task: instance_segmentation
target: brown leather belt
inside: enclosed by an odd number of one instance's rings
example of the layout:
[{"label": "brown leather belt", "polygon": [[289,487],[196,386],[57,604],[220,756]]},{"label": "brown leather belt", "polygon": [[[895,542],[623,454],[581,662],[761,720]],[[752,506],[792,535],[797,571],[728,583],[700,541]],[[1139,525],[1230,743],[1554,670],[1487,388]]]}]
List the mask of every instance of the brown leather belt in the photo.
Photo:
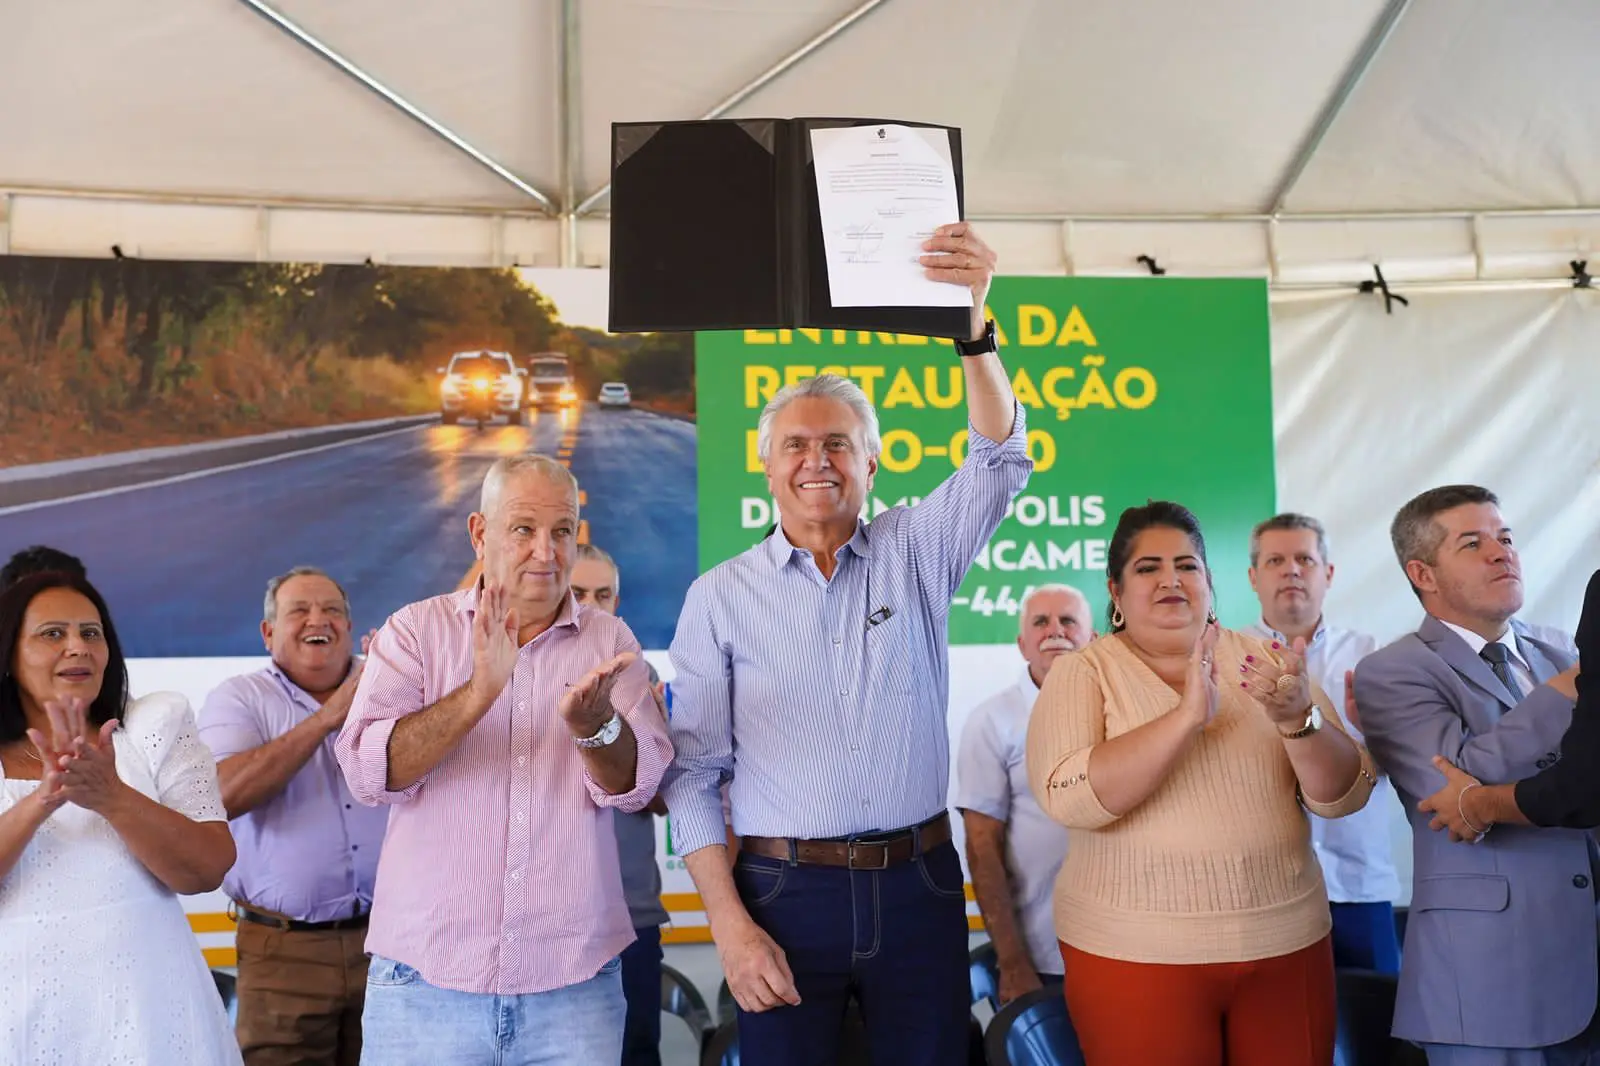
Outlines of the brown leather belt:
[{"label": "brown leather belt", "polygon": [[233,901],[230,908],[237,920],[259,924],[283,931],[324,931],[365,928],[369,923],[369,914],[365,913],[350,917],[320,922],[313,922],[290,919],[284,916],[258,910]]},{"label": "brown leather belt", "polygon": [[917,826],[902,830],[847,839],[819,840],[749,836],[741,838],[741,849],[755,855],[794,862],[862,870],[882,870],[906,862],[951,840],[951,825],[947,811]]}]

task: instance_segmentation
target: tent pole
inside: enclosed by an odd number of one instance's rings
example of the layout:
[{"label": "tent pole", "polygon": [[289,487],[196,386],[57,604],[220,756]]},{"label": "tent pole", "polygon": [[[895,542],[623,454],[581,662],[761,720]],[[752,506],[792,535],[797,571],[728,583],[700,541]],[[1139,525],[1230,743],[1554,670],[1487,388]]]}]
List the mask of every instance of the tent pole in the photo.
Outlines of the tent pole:
[{"label": "tent pole", "polygon": [[[701,121],[716,119],[731,110],[810,55],[843,33],[861,19],[888,1],[886,0],[865,0],[857,6],[735,91],[700,117]],[[589,216],[595,206],[609,195],[612,186],[608,181],[579,204],[575,212],[580,216]]]},{"label": "tent pole", "polygon": [[427,114],[393,90],[262,0],[239,0],[278,28],[328,61],[444,140],[538,203],[550,215],[559,214],[555,204],[543,193],[503,165]]},{"label": "tent pole", "polygon": [[560,51],[559,120],[561,141],[560,248],[560,262],[565,268],[578,266],[576,186],[581,146],[581,80],[579,68],[580,42],[578,0],[560,0]]},{"label": "tent pole", "polygon": [[1274,192],[1268,212],[1274,216],[1282,211],[1290,194],[1307,168],[1344,107],[1361,82],[1409,5],[1410,0],[1389,0],[1374,24],[1331,97],[1327,100],[1282,176]]},{"label": "tent pole", "polygon": [[179,206],[267,208],[271,209],[416,215],[495,217],[546,220],[553,215],[543,211],[395,201],[366,201],[274,195],[216,194],[21,185],[2,185],[0,194],[26,198],[79,200]]},{"label": "tent pole", "polygon": [[1145,224],[1264,223],[1271,221],[1287,223],[1419,221],[1469,221],[1475,217],[1491,220],[1501,218],[1551,218],[1600,216],[1600,205],[1585,205],[1570,207],[1462,208],[1348,211],[1284,212],[1276,214],[1247,212],[1181,213],[973,212],[968,218],[974,222],[995,223],[1038,223]]},{"label": "tent pole", "polygon": [[[1498,279],[1397,282],[1390,283],[1405,295],[1496,292],[1501,291],[1574,290],[1573,278],[1510,278]],[[1345,296],[1361,296],[1357,283],[1340,283],[1324,282],[1290,283],[1279,282],[1269,285],[1269,300],[1274,303],[1297,302]]]}]

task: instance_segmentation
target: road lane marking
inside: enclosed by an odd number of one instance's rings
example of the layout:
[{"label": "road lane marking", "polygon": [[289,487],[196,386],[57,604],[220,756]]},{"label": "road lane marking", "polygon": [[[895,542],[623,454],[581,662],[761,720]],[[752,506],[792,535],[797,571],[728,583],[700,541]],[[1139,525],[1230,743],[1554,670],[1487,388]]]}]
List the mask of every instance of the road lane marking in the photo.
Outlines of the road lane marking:
[{"label": "road lane marking", "polygon": [[206,469],[187,472],[147,481],[115,486],[58,498],[0,507],[0,517],[63,504],[108,497],[134,491],[171,485],[217,474],[241,470],[377,440],[430,428],[435,423],[424,423],[365,436]]}]

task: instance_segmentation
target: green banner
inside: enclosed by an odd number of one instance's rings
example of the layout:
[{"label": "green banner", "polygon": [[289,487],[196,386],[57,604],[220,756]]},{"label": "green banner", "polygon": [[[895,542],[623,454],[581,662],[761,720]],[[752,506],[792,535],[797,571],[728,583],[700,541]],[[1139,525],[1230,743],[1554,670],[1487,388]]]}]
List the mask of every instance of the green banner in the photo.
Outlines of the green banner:
[{"label": "green banner", "polygon": [[[1263,280],[1144,278],[996,278],[988,306],[1000,333],[1000,352],[1026,416],[1034,473],[953,600],[950,622],[952,644],[1007,643],[1016,637],[1021,600],[1033,586],[1066,582],[1087,591],[1104,628],[1106,549],[1120,511],[1153,499],[1174,499],[1195,511],[1204,526],[1224,624],[1243,625],[1259,612],[1246,578],[1249,528],[1273,512],[1275,495],[1267,288]],[[781,386],[825,371],[848,375],[861,385],[879,412],[884,448],[866,514],[915,502],[949,475],[965,456],[967,427],[961,361],[947,342],[905,335],[833,330],[749,330],[699,334],[696,343],[699,565],[703,571],[753,545],[777,518],[754,445],[760,411]]]}]

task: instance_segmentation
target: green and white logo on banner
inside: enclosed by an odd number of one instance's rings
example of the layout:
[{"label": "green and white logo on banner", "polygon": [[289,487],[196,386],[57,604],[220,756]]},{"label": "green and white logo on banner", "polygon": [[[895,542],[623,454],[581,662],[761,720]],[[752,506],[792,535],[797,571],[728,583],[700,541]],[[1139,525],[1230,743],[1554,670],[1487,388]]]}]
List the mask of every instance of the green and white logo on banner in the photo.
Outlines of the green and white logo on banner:
[{"label": "green and white logo on banner", "polygon": [[[1267,288],[1255,279],[996,278],[988,304],[999,330],[1001,355],[1027,419],[1032,477],[971,569],[951,606],[951,643],[988,644],[1014,640],[1022,598],[1037,585],[1063,581],[1083,589],[1104,620],[1106,549],[1121,510],[1154,499],[1172,499],[1194,510],[1204,527],[1224,624],[1243,625],[1259,611],[1246,579],[1249,528],[1274,511],[1275,491]],[[778,518],[755,449],[760,410],[783,385],[823,372],[847,375],[861,386],[879,413],[884,448],[866,514],[919,500],[964,461],[967,433],[962,362],[948,342],[903,335],[837,330],[750,330],[699,334],[696,340],[699,565],[703,571],[753,545]]]}]

